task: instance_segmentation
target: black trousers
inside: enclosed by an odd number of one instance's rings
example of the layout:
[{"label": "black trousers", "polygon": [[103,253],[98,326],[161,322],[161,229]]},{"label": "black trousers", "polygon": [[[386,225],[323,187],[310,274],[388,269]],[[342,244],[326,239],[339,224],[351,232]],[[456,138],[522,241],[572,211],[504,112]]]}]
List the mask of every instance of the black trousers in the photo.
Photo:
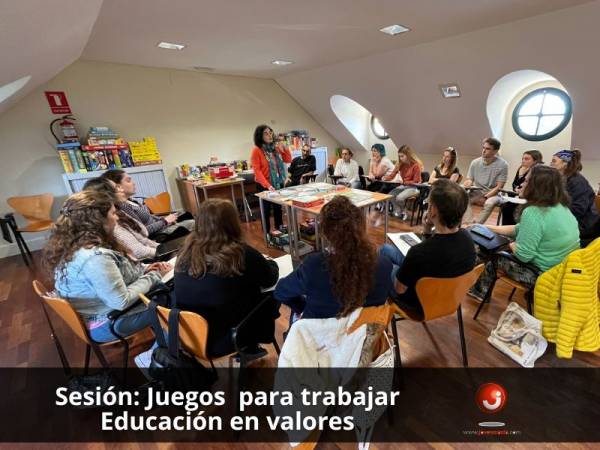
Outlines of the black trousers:
[{"label": "black trousers", "polygon": [[[270,229],[270,221],[271,211],[273,212],[275,229],[279,229],[283,224],[282,211],[282,207],[271,202],[267,201],[263,201],[264,212],[265,216],[265,221],[264,225],[266,228],[265,232],[269,233]],[[257,183],[256,186],[256,192],[262,192],[267,190],[261,185]]]}]

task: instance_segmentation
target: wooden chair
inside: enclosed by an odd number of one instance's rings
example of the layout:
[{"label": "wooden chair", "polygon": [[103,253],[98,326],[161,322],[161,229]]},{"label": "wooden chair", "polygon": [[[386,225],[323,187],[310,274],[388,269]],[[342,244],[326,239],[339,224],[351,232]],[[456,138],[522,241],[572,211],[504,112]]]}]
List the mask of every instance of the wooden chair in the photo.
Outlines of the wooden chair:
[{"label": "wooden chair", "polygon": [[402,307],[394,303],[395,313],[402,318],[392,318],[392,331],[395,343],[396,357],[401,366],[401,361],[396,323],[400,320],[405,319],[422,322],[425,327],[427,321],[447,316],[456,312],[459,328],[461,347],[464,367],[468,367],[468,358],[463,326],[461,302],[464,298],[467,292],[474,284],[484,269],[484,264],[480,264],[469,272],[460,276],[452,278],[440,278],[426,277],[419,279],[416,285],[416,291],[423,310],[422,317],[407,309],[402,309]]},{"label": "wooden chair", "polygon": [[14,235],[22,257],[26,265],[29,266],[29,260],[33,261],[31,253],[21,234],[25,232],[40,232],[48,230],[52,225],[51,212],[54,196],[49,193],[37,195],[29,196],[11,197],[7,199],[7,203],[19,214],[26,218],[27,224],[22,227],[18,227],[13,214],[7,214],[5,218]]},{"label": "wooden chair", "polygon": [[[84,372],[87,376],[89,369],[91,350],[93,350],[104,369],[111,369],[100,348],[119,344],[124,346],[123,361],[123,379],[126,380],[126,373],[129,356],[129,344],[126,338],[119,335],[114,330],[114,321],[128,310],[113,311],[114,315],[109,315],[110,325],[111,332],[119,338],[112,341],[106,342],[97,342],[92,339],[84,322],[80,316],[69,302],[61,298],[49,296],[47,290],[40,281],[33,280],[33,288],[36,293],[42,300],[42,306],[51,330],[51,336],[55,343],[62,363],[66,373],[70,375],[70,368],[64,352],[56,334],[46,308],[47,307],[54,311],[79,339],[86,344],[86,351],[84,368]],[[129,309],[137,304],[133,304]]]},{"label": "wooden chair", "polygon": [[598,212],[600,213],[600,193],[596,195],[595,200],[595,205]]},{"label": "wooden chair", "polygon": [[[209,325],[205,318],[198,314],[190,311],[181,311],[179,317],[179,336],[181,344],[186,351],[200,361],[208,361],[214,371],[215,370],[213,359],[228,357],[230,367],[234,357],[239,355],[240,361],[240,368],[245,368],[248,362],[253,359],[250,355],[246,354],[237,339],[240,330],[254,313],[258,311],[263,304],[270,297],[264,297],[266,298],[239,323],[236,327],[232,329],[232,339],[236,350],[230,354],[216,357],[209,353],[207,345],[208,341]],[[159,305],[157,309],[161,326],[168,331],[168,320],[170,309]],[[140,294],[140,298],[147,306],[151,301],[144,294]],[[279,346],[274,338],[272,343],[278,355],[280,351]]]},{"label": "wooden chair", "polygon": [[171,213],[171,200],[169,192],[163,192],[153,197],[145,198],[144,203],[150,210],[153,214],[158,215],[165,215]]}]

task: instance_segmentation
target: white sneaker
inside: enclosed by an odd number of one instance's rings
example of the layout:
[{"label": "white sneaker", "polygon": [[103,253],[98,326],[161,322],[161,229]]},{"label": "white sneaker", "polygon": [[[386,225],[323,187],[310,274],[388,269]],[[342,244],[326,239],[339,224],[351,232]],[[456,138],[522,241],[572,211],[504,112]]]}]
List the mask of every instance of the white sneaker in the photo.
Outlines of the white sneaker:
[{"label": "white sneaker", "polygon": [[154,348],[152,348],[142,353],[141,353],[134,357],[134,361],[137,367],[141,369],[147,369],[149,368],[151,363],[151,359]]}]

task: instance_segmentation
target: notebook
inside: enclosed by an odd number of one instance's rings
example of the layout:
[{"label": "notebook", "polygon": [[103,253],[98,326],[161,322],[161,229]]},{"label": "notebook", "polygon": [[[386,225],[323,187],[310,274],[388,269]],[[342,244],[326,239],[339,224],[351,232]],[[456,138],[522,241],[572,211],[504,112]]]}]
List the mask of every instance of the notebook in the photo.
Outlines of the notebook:
[{"label": "notebook", "polygon": [[[279,279],[283,278],[292,273],[294,269],[293,267],[291,255],[288,254],[277,258],[272,258],[277,264],[279,268]],[[274,290],[276,286],[277,282],[276,284],[268,288],[262,289],[262,292],[270,292]],[[264,256],[268,258],[265,254]]]}]

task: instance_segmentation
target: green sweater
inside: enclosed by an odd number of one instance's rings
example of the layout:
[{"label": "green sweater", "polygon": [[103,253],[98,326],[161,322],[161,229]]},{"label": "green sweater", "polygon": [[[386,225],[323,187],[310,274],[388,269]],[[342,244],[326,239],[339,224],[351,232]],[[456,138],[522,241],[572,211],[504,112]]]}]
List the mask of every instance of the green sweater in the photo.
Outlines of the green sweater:
[{"label": "green sweater", "polygon": [[544,271],[558,264],[571,252],[579,248],[579,230],[577,221],[569,209],[561,205],[550,207],[529,206],[524,210],[519,224],[516,225],[516,250],[515,255],[524,262],[530,262]]}]

